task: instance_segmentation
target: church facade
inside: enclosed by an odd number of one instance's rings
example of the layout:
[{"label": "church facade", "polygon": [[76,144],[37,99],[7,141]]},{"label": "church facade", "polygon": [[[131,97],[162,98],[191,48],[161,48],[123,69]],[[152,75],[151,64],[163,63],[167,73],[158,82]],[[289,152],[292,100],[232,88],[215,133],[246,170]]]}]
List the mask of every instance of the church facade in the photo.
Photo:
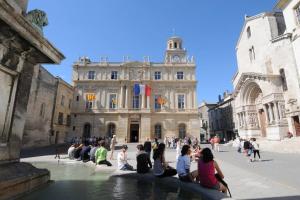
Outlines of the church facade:
[{"label": "church facade", "polygon": [[123,62],[108,62],[106,58],[101,58],[100,62],[92,62],[87,58],[82,58],[73,64],[73,75],[74,95],[72,111],[72,135],[77,137],[104,136],[110,137],[115,134],[119,142],[141,142],[148,138],[164,138],[165,136],[176,137],[194,136],[199,138],[200,134],[199,120],[197,109],[197,103],[195,70],[196,66],[193,58],[189,58],[186,54],[186,50],[183,47],[182,39],[178,37],[171,37],[167,42],[167,48],[165,52],[165,61],[161,63],[156,63],[150,62],[148,57],[145,57],[143,62],[132,62],[125,58]]},{"label": "church facade", "polygon": [[299,7],[300,1],[296,0],[289,1],[288,0],[278,1],[277,8],[283,10],[276,12],[262,13],[255,16],[245,18],[245,23],[238,42],[236,49],[238,65],[238,71],[234,77],[233,82],[235,90],[235,109],[239,135],[246,138],[253,137],[265,137],[270,140],[280,140],[287,136],[288,131],[295,136],[300,136],[300,126],[299,122],[300,112],[300,92],[299,88],[300,84],[299,73],[300,66],[299,61],[299,37],[298,36],[300,20],[299,15],[300,11]]}]

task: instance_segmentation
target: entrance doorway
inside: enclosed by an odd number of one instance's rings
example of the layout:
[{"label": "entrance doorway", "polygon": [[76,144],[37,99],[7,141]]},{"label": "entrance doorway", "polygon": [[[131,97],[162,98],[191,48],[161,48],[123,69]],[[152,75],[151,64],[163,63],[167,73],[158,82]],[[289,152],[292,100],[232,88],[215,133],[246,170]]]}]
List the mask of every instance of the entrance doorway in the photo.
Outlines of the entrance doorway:
[{"label": "entrance doorway", "polygon": [[266,115],[264,110],[262,109],[260,109],[259,112],[260,127],[261,131],[261,135],[262,137],[266,137]]},{"label": "entrance doorway", "polygon": [[91,129],[91,125],[88,123],[87,122],[84,126],[83,134],[83,138],[89,138],[91,135],[91,131],[90,133]]},{"label": "entrance doorway", "polygon": [[300,127],[299,116],[294,116],[293,118],[295,130],[296,132],[296,136],[300,136]]},{"label": "entrance doorway", "polygon": [[130,142],[138,142],[139,140],[139,124],[130,124]]}]

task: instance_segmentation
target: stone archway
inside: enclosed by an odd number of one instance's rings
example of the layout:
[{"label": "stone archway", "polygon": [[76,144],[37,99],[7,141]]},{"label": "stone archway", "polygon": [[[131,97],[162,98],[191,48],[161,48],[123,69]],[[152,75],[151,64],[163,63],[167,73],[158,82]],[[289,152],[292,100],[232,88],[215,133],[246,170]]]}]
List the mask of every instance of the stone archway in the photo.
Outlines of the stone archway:
[{"label": "stone archway", "polygon": [[246,132],[248,137],[255,136],[261,136],[265,137],[266,135],[267,122],[266,117],[266,111],[262,103],[263,93],[260,87],[257,83],[253,81],[246,84],[241,91],[241,98],[243,109],[239,114],[238,112],[238,116],[240,127]]},{"label": "stone archway", "polygon": [[116,133],[116,125],[113,123],[109,123],[107,126],[107,137],[112,138],[114,134],[115,136]]},{"label": "stone archway", "polygon": [[89,123],[85,123],[83,129],[83,138],[90,138],[91,134],[91,124]]},{"label": "stone archway", "polygon": [[178,130],[178,135],[180,139],[184,139],[186,136],[186,125],[182,123],[180,125],[179,123]]}]

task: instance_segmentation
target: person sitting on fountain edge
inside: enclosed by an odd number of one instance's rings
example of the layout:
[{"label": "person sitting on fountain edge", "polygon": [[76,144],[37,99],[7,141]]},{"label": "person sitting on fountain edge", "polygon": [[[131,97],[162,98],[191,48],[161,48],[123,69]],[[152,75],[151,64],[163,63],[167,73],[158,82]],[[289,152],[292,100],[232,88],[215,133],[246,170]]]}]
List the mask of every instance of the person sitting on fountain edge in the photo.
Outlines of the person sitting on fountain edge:
[{"label": "person sitting on fountain edge", "polygon": [[105,164],[108,166],[112,166],[112,164],[108,161],[107,160],[107,149],[105,147],[105,142],[106,141],[102,140],[100,142],[100,148],[97,149],[95,153],[95,156],[96,164],[100,165]]}]

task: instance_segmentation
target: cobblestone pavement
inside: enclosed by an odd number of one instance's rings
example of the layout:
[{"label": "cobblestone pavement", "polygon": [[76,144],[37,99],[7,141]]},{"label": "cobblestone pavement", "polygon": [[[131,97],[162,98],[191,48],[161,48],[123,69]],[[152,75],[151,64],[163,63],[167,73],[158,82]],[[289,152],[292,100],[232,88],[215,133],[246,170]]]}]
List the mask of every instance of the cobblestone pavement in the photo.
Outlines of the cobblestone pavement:
[{"label": "cobblestone pavement", "polygon": [[[237,153],[235,148],[225,146],[221,146],[221,152],[214,152],[215,157],[219,164],[225,176],[225,180],[228,182],[232,194],[235,199],[272,199],[289,200],[300,199],[300,179],[298,176],[300,169],[298,165],[300,164],[300,156],[296,154],[284,154],[265,152],[261,152],[262,159],[261,163],[257,161],[249,163],[245,156],[243,154]],[[43,156],[30,157],[23,158],[22,161],[29,162],[36,162],[43,161],[43,162],[56,161],[53,156],[44,149]],[[137,144],[128,144],[129,148],[128,153],[129,163],[135,167],[136,165],[135,157]],[[166,159],[172,167],[176,167],[176,151],[173,149],[167,149],[166,154]],[[65,154],[60,161],[81,163],[78,161],[70,161],[67,159]],[[192,170],[197,169],[197,164],[193,162],[192,165]],[[117,166],[116,160],[112,160],[113,168]],[[114,159],[116,159],[118,151],[115,150]],[[201,145],[202,147],[208,147],[208,145]],[[25,151],[23,155],[29,155]],[[31,149],[30,155],[34,154]],[[36,153],[40,152],[37,148]]]}]

